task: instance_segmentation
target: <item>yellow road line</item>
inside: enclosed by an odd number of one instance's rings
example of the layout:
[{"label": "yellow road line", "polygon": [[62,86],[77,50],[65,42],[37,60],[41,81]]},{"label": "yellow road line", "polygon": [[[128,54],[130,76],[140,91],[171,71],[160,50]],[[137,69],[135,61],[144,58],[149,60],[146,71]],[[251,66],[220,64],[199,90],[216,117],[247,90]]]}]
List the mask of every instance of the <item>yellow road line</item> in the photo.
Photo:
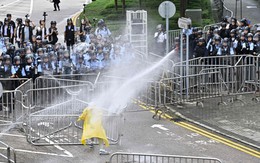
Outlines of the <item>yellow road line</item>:
[{"label": "yellow road line", "polygon": [[[260,158],[260,152],[250,148],[234,142],[232,141],[217,135],[209,132],[207,131],[190,124],[185,122],[171,122],[177,125],[192,131],[204,136],[222,143],[226,145],[236,149],[253,156],[259,158]],[[167,114],[163,114],[165,115],[161,115],[162,118],[166,119],[170,119],[174,118]],[[146,110],[150,109],[141,104],[140,107]],[[155,111],[154,110],[150,110],[150,112],[155,113]],[[160,110],[159,113],[161,113]]]},{"label": "yellow road line", "polygon": [[74,15],[73,14],[72,21],[75,26],[76,24],[76,22],[78,17],[81,13],[81,11],[79,12]]}]

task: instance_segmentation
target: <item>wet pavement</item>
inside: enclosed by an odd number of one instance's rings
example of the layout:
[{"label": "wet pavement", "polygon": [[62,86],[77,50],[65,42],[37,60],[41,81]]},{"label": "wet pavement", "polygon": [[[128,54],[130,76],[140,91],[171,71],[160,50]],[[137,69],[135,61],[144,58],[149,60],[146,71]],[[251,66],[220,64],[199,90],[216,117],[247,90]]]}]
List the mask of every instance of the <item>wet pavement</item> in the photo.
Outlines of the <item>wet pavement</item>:
[{"label": "wet pavement", "polygon": [[[148,111],[138,111],[136,112],[130,112],[124,113],[124,123],[122,123],[122,134],[121,141],[116,145],[112,145],[106,149],[111,153],[117,152],[140,153],[160,154],[179,155],[191,156],[210,157],[221,159],[225,163],[257,163],[259,160],[255,157],[223,144],[217,141],[181,127],[178,123],[174,123],[163,119],[159,121],[152,118],[153,114]],[[80,162],[91,163],[104,163],[108,161],[110,156],[100,156],[98,153],[99,147],[95,145],[95,149],[91,149],[87,146],[79,145],[74,145],[36,146],[29,144],[26,140],[25,134],[18,128],[13,128],[7,133],[1,135],[0,139],[12,147],[16,149],[18,163],[61,163],[59,162],[68,163]],[[138,109],[138,106],[134,107]],[[0,147],[1,151],[3,151]]]}]

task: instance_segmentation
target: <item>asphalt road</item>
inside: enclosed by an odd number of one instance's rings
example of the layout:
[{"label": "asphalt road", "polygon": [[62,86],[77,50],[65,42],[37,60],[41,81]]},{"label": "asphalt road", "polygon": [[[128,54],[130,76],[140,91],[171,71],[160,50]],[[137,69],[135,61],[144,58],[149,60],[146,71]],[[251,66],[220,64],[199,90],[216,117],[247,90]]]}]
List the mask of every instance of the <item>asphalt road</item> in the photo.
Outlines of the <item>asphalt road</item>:
[{"label": "asphalt road", "polygon": [[[123,135],[119,144],[110,146],[106,149],[111,153],[118,152],[143,153],[158,154],[179,155],[190,156],[209,157],[218,158],[224,163],[259,163],[259,158],[255,157],[214,140],[197,133],[184,128],[178,124],[176,124],[167,120],[156,120],[152,119],[152,114],[148,111],[141,111],[139,112],[132,112],[124,113],[125,122],[121,124]],[[35,146],[27,142],[24,134],[17,128],[13,128],[7,133],[2,133],[0,139],[17,150],[17,162],[22,163],[67,163],[81,162],[90,163],[103,163],[109,160],[109,156],[98,156],[98,145],[93,150],[86,146],[78,145],[73,145],[67,146],[63,145],[49,146]]]}]

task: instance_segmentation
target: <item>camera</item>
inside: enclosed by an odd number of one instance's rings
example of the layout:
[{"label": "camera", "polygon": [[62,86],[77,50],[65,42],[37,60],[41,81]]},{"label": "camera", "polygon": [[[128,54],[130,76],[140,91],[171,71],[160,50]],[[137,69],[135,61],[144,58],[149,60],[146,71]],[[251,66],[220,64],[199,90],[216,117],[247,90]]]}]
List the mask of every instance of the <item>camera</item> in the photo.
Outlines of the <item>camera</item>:
[{"label": "camera", "polygon": [[45,12],[43,12],[43,16],[45,17],[49,15]]},{"label": "camera", "polygon": [[27,14],[25,16],[27,20],[29,18],[29,14]]}]

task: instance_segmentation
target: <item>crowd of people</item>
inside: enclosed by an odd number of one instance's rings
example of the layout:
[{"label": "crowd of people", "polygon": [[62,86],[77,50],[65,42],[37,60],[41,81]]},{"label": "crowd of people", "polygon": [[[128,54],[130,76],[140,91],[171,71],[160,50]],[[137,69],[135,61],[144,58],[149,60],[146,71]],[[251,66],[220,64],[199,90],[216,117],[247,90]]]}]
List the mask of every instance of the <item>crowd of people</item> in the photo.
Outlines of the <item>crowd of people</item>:
[{"label": "crowd of people", "polygon": [[[51,21],[48,29],[45,20],[40,20],[37,27],[31,20],[27,18],[23,21],[22,18],[17,18],[15,23],[12,19],[12,15],[8,13],[3,23],[0,22],[0,78],[35,78],[40,75],[49,74],[53,75],[60,74],[82,74],[90,72],[103,71],[108,70],[111,66],[115,66],[123,62],[122,60],[123,56],[125,61],[133,56],[129,54],[131,46],[122,38],[117,40],[112,38],[110,30],[101,18],[97,23],[97,27],[91,25],[90,21],[86,18],[82,19],[80,27],[78,28],[73,24],[72,19],[67,19],[67,24],[64,30],[64,44],[59,42],[58,37],[59,34],[56,21]],[[124,56],[127,50],[129,57]]]},{"label": "crowd of people", "polygon": [[[203,31],[198,28],[194,27],[189,29],[183,30],[183,43],[184,54],[186,51],[186,37],[189,36],[189,57],[190,59],[198,57],[212,56],[233,55],[240,55],[247,54],[256,55],[260,54],[260,27],[254,26],[251,25],[249,20],[244,18],[240,20],[232,17],[225,17],[222,22],[217,25],[211,25],[207,31]],[[163,54],[165,45],[165,41],[167,40],[166,34],[161,25],[157,25],[157,31],[154,36],[156,40],[156,50]],[[179,50],[180,46],[180,37],[176,37],[172,46],[172,50]],[[180,56],[176,56],[171,59],[179,61]]]},{"label": "crowd of people", "polygon": [[[111,38],[111,32],[102,19],[97,21],[97,27],[91,25],[91,22],[86,18],[82,19],[80,26],[77,28],[73,23],[71,18],[67,19],[67,23],[64,30],[64,44],[59,42],[58,37],[59,34],[56,21],[50,21],[50,25],[48,29],[44,19],[39,21],[39,25],[35,25],[28,17],[24,20],[18,17],[14,23],[11,14],[7,14],[3,22],[0,21],[0,78],[35,78],[40,75],[49,74],[84,74],[89,72],[102,71],[106,71],[112,66],[118,65],[128,61],[135,56],[131,52],[131,44],[123,37],[118,40]],[[243,18],[239,21],[234,18],[225,17],[220,24],[211,26],[205,33],[197,28],[191,28],[183,31],[183,47],[185,53],[186,43],[186,37],[189,37],[189,57],[192,58],[208,56],[235,55],[247,54],[256,55],[260,54],[260,27],[252,28],[248,20]],[[165,51],[165,42],[167,38],[162,25],[157,25],[157,31],[154,36],[157,46],[155,46],[158,53],[163,54]],[[171,49],[178,50],[180,47],[180,37],[176,37]]]}]

